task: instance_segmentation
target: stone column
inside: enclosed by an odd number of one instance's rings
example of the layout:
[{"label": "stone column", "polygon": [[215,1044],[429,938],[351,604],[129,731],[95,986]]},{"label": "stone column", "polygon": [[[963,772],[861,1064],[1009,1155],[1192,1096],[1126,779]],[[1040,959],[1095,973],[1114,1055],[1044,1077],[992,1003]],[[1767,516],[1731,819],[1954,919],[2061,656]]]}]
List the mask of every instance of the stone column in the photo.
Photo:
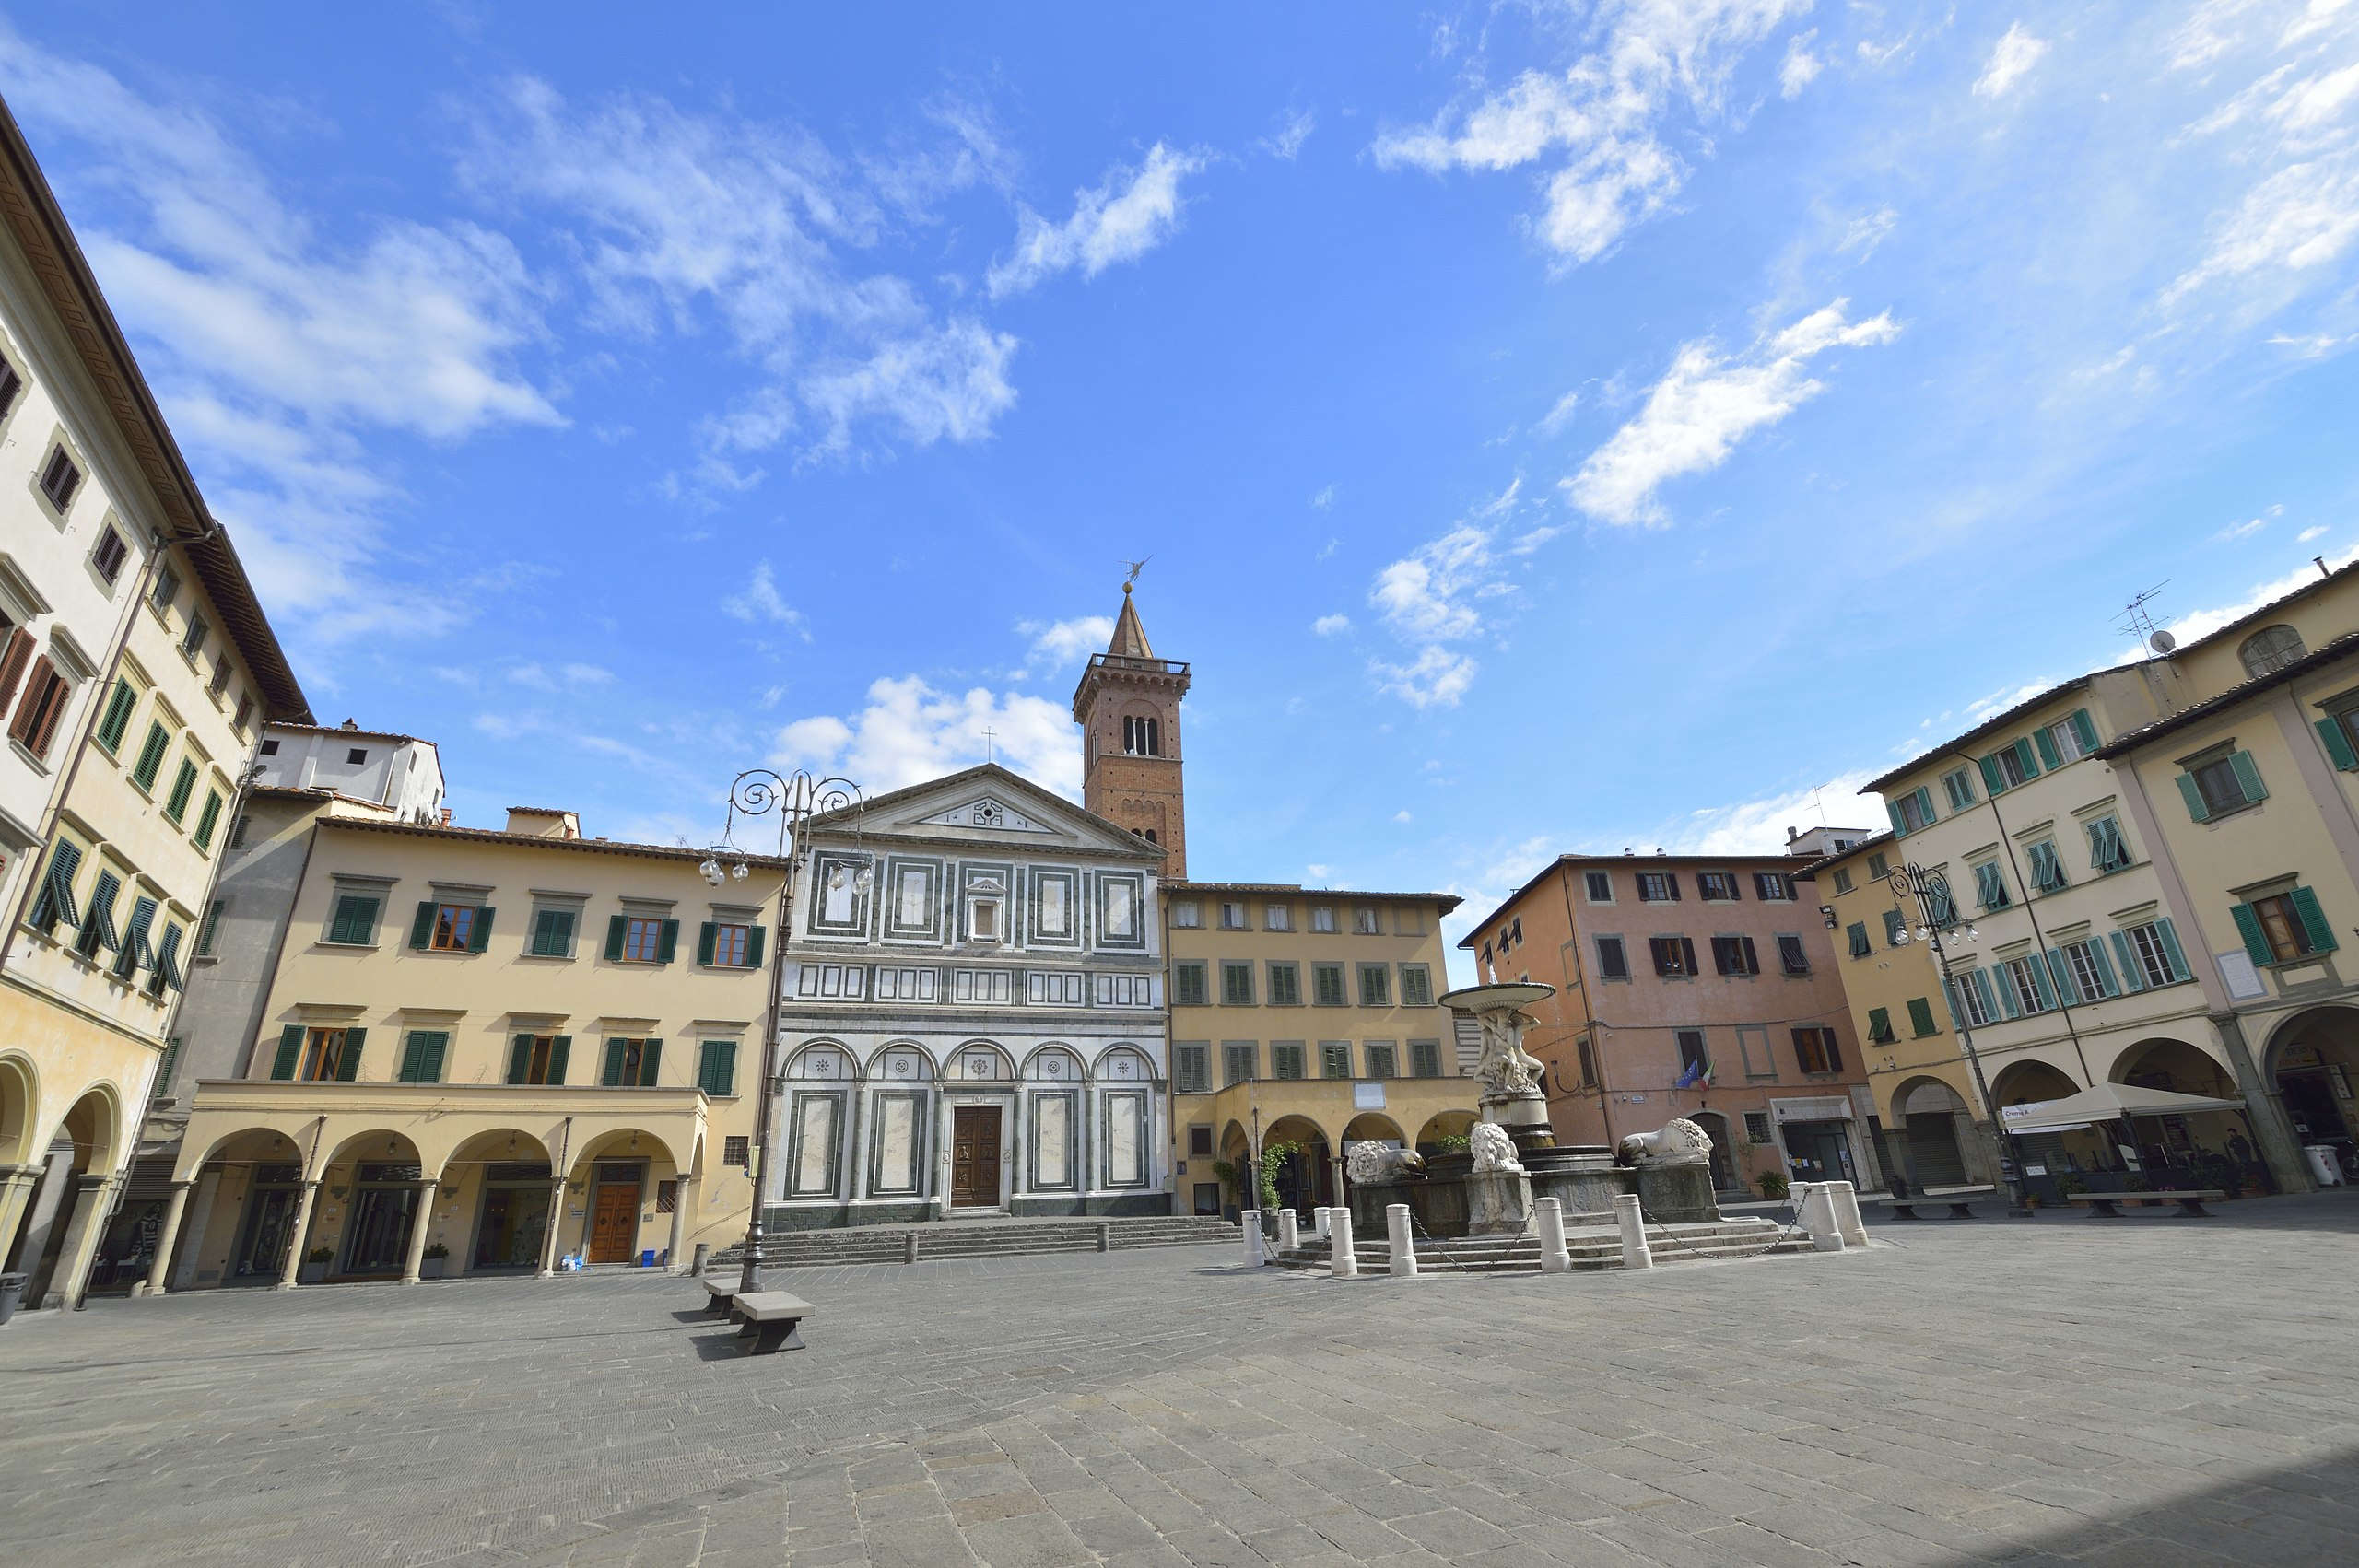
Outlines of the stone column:
[{"label": "stone column", "polygon": [[1277,1222],[1278,1227],[1278,1246],[1282,1252],[1295,1250],[1299,1245],[1298,1223],[1297,1215],[1292,1208],[1279,1210]]},{"label": "stone column", "polygon": [[1257,1210],[1245,1210],[1240,1216],[1243,1244],[1243,1263],[1246,1268],[1256,1269],[1263,1266],[1266,1260],[1263,1237],[1261,1226],[1261,1212]]},{"label": "stone column", "polygon": [[675,1204],[667,1246],[667,1271],[676,1275],[687,1271],[687,1266],[683,1257],[686,1239],[687,1218],[696,1178],[683,1175],[675,1178]]},{"label": "stone column", "polygon": [[292,1222],[281,1277],[275,1287],[280,1291],[298,1288],[299,1267],[307,1250],[308,1234],[320,1184],[319,1178],[311,1178],[301,1181],[296,1213]]},{"label": "stone column", "polygon": [[1620,1233],[1623,1261],[1625,1269],[1649,1269],[1654,1265],[1645,1234],[1640,1201],[1637,1194],[1625,1193],[1615,1196],[1614,1208]]},{"label": "stone column", "polygon": [[2231,1011],[2212,1014],[2211,1019],[2219,1036],[2247,1108],[2261,1156],[2281,1193],[2292,1194],[2317,1190],[2315,1176],[2303,1154],[2276,1084],[2263,1077],[2242,1031],[2240,1019]]},{"label": "stone column", "polygon": [[1358,1272],[1354,1246],[1350,1211],[1347,1207],[1336,1206],[1327,1211],[1331,1239],[1331,1276],[1339,1279],[1356,1278]]},{"label": "stone column", "polygon": [[1540,1241],[1540,1262],[1543,1272],[1569,1271],[1570,1262],[1560,1200],[1555,1198],[1542,1198],[1535,1200],[1534,1209]]},{"label": "stone column", "polygon": [[1027,1175],[1032,1134],[1030,1110],[1031,1093],[1027,1083],[1019,1079],[1013,1097],[1010,1114],[1013,1163],[1006,1178],[1006,1194],[1010,1212],[1015,1213],[1016,1199],[1028,1195]]},{"label": "stone column", "polygon": [[0,1263],[5,1263],[5,1252],[16,1235],[19,1223],[45,1167],[39,1164],[0,1168]]},{"label": "stone column", "polygon": [[1410,1210],[1407,1204],[1390,1204],[1385,1208],[1389,1252],[1389,1272],[1395,1277],[1414,1277],[1418,1270],[1410,1223]]},{"label": "stone column", "polygon": [[83,1174],[76,1178],[79,1189],[74,1211],[43,1305],[67,1305],[78,1301],[100,1239],[114,1191],[124,1178],[124,1172],[113,1176]]},{"label": "stone column", "polygon": [[545,1231],[542,1259],[537,1277],[544,1279],[554,1278],[560,1243],[560,1225],[565,1211],[567,1182],[561,1177],[552,1182],[550,1202]]},{"label": "stone column", "polygon": [[205,1235],[214,1214],[222,1176],[217,1170],[205,1170],[199,1177],[191,1205],[196,1227],[172,1272],[167,1289],[186,1291],[193,1287],[203,1258]]},{"label": "stone column", "polygon": [[169,1268],[183,1222],[194,1180],[182,1179],[173,1181],[166,1212],[158,1233],[154,1260],[145,1284],[147,1294],[160,1294],[166,1292]]},{"label": "stone column", "polygon": [[399,1282],[404,1286],[421,1283],[422,1260],[439,1184],[438,1178],[425,1178],[411,1184],[415,1194],[415,1203],[405,1249],[404,1270]]}]

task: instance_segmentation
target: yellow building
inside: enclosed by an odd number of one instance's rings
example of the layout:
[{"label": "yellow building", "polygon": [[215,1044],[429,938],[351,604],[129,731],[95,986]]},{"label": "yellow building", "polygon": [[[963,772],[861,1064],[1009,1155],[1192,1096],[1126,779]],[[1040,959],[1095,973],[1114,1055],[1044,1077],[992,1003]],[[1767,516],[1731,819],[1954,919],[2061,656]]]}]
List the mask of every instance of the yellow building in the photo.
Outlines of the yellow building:
[{"label": "yellow building", "polygon": [[214,522],[16,124],[0,118],[0,1268],[30,1275],[30,1305],[79,1298],[120,1194],[258,726],[264,718],[309,720],[306,704],[227,535]]},{"label": "yellow building", "polygon": [[699,1241],[720,1247],[742,1237],[754,1186],[748,1170],[781,862],[748,857],[749,876],[711,887],[698,872],[701,851],[581,838],[574,813],[512,808],[504,833],[321,815],[265,1002],[239,1076],[197,1082],[150,1287],[378,1278],[484,1271],[550,1272],[562,1256],[616,1264],[666,1253],[677,1268]]},{"label": "yellow building", "polygon": [[[1171,882],[1163,890],[1171,1023],[1173,1166],[1185,1212],[1217,1213],[1255,1205],[1249,1172],[1256,1153],[1286,1144],[1294,1150],[1277,1181],[1282,1204],[1303,1210],[1339,1202],[1344,1142],[1366,1140],[1432,1151],[1443,1139],[1462,1138],[1476,1117],[1478,1082],[1459,1073],[1451,1015],[1436,1000],[1448,988],[1440,920],[1461,902],[1450,895],[1311,891],[1294,885]],[[1216,1162],[1241,1173],[1225,1192]]]},{"label": "yellow building", "polygon": [[1883,833],[1820,860],[1795,880],[1814,892],[1834,939],[1835,964],[1863,1054],[1875,1111],[1870,1132],[1880,1141],[1880,1165],[1903,1176],[1913,1188],[1997,1184],[1999,1172],[1988,1106],[1968,1059],[1931,947],[1913,933],[1917,919],[1885,879],[1899,862],[1894,836]]}]

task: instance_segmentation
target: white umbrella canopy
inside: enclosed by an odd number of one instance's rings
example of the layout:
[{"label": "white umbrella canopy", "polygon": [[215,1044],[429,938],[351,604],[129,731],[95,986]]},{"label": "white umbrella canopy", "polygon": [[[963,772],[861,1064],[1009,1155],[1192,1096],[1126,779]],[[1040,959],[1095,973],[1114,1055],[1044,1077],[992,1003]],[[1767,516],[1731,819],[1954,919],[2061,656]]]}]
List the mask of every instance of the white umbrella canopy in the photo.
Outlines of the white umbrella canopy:
[{"label": "white umbrella canopy", "polygon": [[2129,1116],[2160,1116],[2245,1108],[2243,1099],[2202,1096],[2107,1082],[2060,1099],[2002,1107],[2005,1129],[2013,1132],[2062,1130]]}]

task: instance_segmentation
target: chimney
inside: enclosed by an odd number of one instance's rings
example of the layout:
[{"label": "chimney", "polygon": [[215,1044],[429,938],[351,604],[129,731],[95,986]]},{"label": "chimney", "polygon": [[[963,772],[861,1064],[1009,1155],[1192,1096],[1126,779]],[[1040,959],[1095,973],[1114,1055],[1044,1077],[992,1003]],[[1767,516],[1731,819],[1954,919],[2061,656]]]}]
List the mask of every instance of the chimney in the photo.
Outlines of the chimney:
[{"label": "chimney", "polygon": [[452,809],[446,805],[440,808],[440,825],[447,828],[452,824]]},{"label": "chimney", "polygon": [[510,807],[505,830],[508,834],[544,838],[572,840],[581,838],[578,815],[575,812],[543,808]]}]

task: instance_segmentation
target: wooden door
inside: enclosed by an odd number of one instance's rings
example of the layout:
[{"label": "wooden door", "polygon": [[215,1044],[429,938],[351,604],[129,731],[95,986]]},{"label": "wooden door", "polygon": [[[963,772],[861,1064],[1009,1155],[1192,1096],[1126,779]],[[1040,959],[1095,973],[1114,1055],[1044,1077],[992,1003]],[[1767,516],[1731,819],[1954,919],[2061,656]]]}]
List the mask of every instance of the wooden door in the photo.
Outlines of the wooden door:
[{"label": "wooden door", "polygon": [[639,1193],[636,1184],[602,1184],[597,1187],[588,1261],[594,1263],[630,1262],[637,1236]]},{"label": "wooden door", "polygon": [[1001,1201],[1001,1110],[995,1106],[954,1106],[951,1198],[953,1207],[989,1207]]}]

